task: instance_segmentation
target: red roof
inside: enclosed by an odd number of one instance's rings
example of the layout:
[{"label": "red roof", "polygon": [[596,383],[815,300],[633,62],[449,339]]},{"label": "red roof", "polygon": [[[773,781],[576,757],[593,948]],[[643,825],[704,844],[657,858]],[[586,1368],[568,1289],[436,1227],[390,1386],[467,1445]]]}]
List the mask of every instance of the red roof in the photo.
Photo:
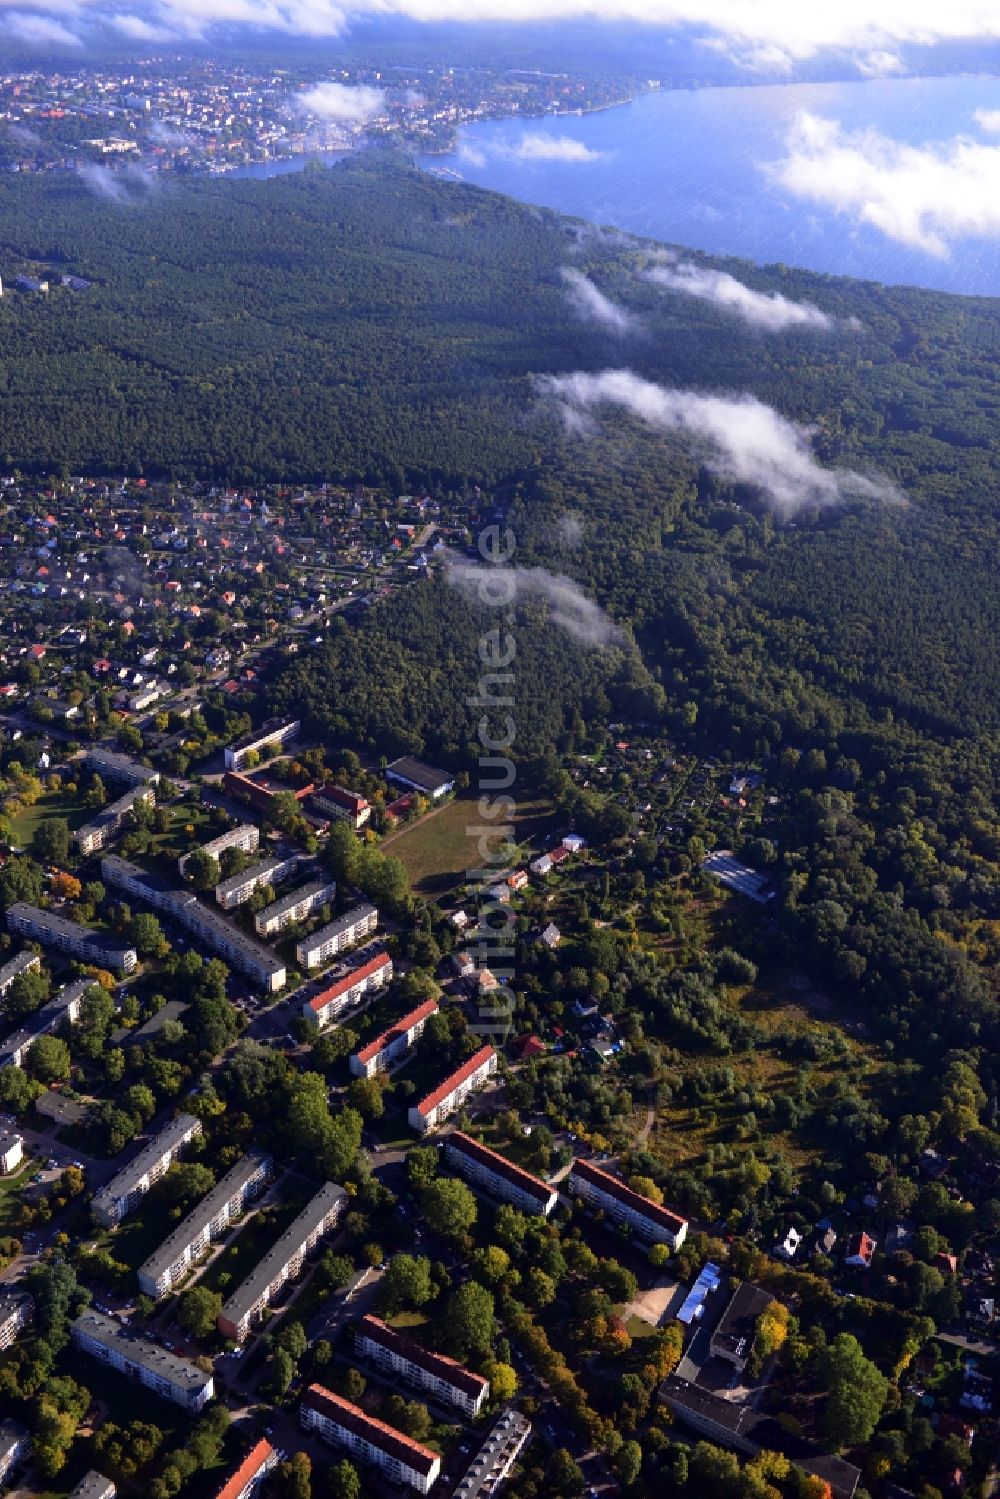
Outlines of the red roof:
[{"label": "red roof", "polygon": [[570,856],[570,851],[562,845],[560,845],[550,850],[548,856],[550,861],[554,866],[560,863]]},{"label": "red roof", "polygon": [[322,991],[309,1001],[310,1008],[317,1013],[341,997],[358,983],[384,968],[391,960],[386,952],[382,952],[352,971],[337,983]]},{"label": "red roof", "polygon": [[364,810],[370,805],[363,796],[346,790],[336,785],[331,784],[321,786],[315,794],[357,814]]},{"label": "red roof", "polygon": [[474,1399],[478,1398],[488,1384],[487,1380],[469,1370],[450,1357],[424,1349],[420,1344],[389,1327],[382,1319],[367,1313],[359,1320],[358,1333],[392,1351]]},{"label": "red roof", "polygon": [[522,1060],[544,1054],[546,1050],[545,1044],[536,1036],[531,1035],[521,1038],[513,1044],[517,1054]]},{"label": "red roof", "polygon": [[576,1159],[573,1165],[571,1175],[582,1178],[649,1220],[666,1228],[676,1235],[686,1224],[687,1220],[630,1188],[618,1178],[582,1159]]},{"label": "red roof", "polygon": [[439,1007],[435,1000],[429,998],[381,1033],[357,1052],[358,1061],[367,1063],[392,1042],[437,1011]]},{"label": "red roof", "polygon": [[428,1095],[416,1107],[418,1112],[425,1117],[466,1080],[491,1057],[495,1057],[496,1053],[493,1047],[487,1044],[478,1051]]},{"label": "red roof", "polygon": [[304,1395],[302,1403],[305,1408],[314,1410],[393,1456],[415,1471],[428,1475],[440,1460],[438,1454],[423,1446],[393,1427],[369,1415],[359,1407],[343,1399],[319,1384],[311,1384]]},{"label": "red roof", "polygon": [[477,1161],[519,1187],[542,1202],[548,1202],[555,1190],[539,1178],[514,1164],[498,1153],[462,1131],[453,1131],[446,1143],[446,1150],[455,1150],[473,1160]]},{"label": "red roof", "polygon": [[261,1438],[235,1471],[225,1482],[218,1492],[216,1499],[235,1499],[253,1479],[257,1476],[274,1453],[274,1447],[265,1439]]}]

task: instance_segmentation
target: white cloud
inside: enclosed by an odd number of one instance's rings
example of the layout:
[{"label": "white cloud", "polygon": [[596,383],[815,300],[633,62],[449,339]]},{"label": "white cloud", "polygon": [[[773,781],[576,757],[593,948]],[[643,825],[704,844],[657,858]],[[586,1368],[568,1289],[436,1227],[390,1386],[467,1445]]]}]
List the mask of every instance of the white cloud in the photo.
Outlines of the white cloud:
[{"label": "white cloud", "polygon": [[857,61],[857,67],[864,77],[885,77],[905,72],[905,65],[902,59],[895,53],[884,49],[880,50],[876,49],[859,57]]},{"label": "white cloud", "polygon": [[574,311],[585,321],[596,324],[622,337],[638,327],[638,320],[629,312],[602,293],[597,286],[578,270],[564,267],[560,273],[566,286],[568,300]]},{"label": "white cloud", "polygon": [[126,14],[113,17],[114,28],[128,38],[140,41],[157,42],[169,40],[172,35],[170,28],[162,25],[157,25],[138,16]]},{"label": "white cloud", "polygon": [[498,596],[493,589],[507,591],[513,599],[540,599],[547,604],[551,621],[576,640],[589,646],[603,647],[625,644],[626,635],[595,602],[590,599],[571,578],[537,567],[487,567],[453,556],[446,561],[445,579],[453,586],[482,597],[482,590],[489,585],[492,596]]},{"label": "white cloud", "polygon": [[122,205],[134,204],[146,192],[152,192],[156,187],[155,177],[136,166],[118,170],[95,164],[86,164],[78,167],[78,175],[89,190],[97,196]]},{"label": "white cloud", "polygon": [[347,123],[361,123],[379,112],[385,101],[385,95],[381,90],[364,86],[353,87],[334,81],[327,81],[317,85],[296,96],[295,104],[301,111],[326,120]]},{"label": "white cloud", "polygon": [[510,154],[514,159],[524,162],[535,162],[554,161],[566,163],[586,163],[601,159],[604,154],[588,147],[584,143],[566,135],[554,136],[544,132],[528,132],[510,150]]},{"label": "white cloud", "polygon": [[764,293],[751,289],[728,273],[700,267],[688,262],[683,262],[673,266],[656,265],[645,273],[647,280],[670,291],[686,294],[711,303],[741,318],[754,327],[770,332],[779,332],[791,327],[803,327],[828,331],[836,326],[838,321],[810,302],[797,302],[777,293]]},{"label": "white cloud", "polygon": [[45,15],[15,11],[11,11],[4,16],[2,30],[19,42],[38,48],[59,47],[79,48],[83,44],[78,34],[60,21]]},{"label": "white cloud", "polygon": [[974,111],[974,118],[981,130],[992,133],[1000,131],[1000,109],[989,109],[981,108]]},{"label": "white cloud", "polygon": [[776,511],[788,518],[804,506],[828,506],[859,498],[900,501],[901,495],[888,483],[871,479],[850,469],[821,467],[810,448],[810,429],[788,420],[751,396],[713,396],[659,386],[625,370],[607,370],[597,374],[581,373],[541,378],[540,389],[555,399],[572,429],[579,431],[592,414],[606,408],[624,410],[653,428],[686,434],[709,466],[726,479],[756,487]]},{"label": "white cloud", "polygon": [[986,144],[971,137],[957,136],[945,142],[912,146],[872,131],[848,133],[835,121],[805,113],[800,115],[788,138],[785,158],[769,169],[774,178],[795,196],[816,202],[870,224],[888,237],[944,259],[953,240],[972,235],[1000,234],[1000,145]]}]

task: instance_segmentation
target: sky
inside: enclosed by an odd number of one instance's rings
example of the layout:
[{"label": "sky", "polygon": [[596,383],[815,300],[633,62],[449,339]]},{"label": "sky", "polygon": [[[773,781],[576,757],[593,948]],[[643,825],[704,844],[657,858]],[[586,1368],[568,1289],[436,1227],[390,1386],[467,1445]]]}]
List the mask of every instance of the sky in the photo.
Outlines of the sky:
[{"label": "sky", "polygon": [[800,0],[0,0],[0,29],[21,42],[43,49],[59,46],[80,51],[106,26],[122,37],[144,43],[207,39],[225,33],[273,31],[306,37],[341,37],[364,18],[400,18],[427,23],[501,22],[522,25],[584,19],[662,28],[692,28],[707,52],[726,56],[751,70],[782,71],[831,51],[849,54],[862,74],[890,75],[905,66],[899,49],[976,39],[1000,41],[1000,4],[993,0],[881,0],[840,0],[833,6],[803,4]]}]

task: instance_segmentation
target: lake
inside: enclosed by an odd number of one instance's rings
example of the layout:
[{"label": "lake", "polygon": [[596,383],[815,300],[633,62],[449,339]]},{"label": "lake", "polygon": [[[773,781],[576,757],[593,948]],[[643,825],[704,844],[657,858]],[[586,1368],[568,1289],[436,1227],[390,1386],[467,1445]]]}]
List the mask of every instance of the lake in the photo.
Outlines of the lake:
[{"label": "lake", "polygon": [[[453,172],[470,182],[599,223],[717,254],[728,254],[887,282],[900,282],[983,295],[1000,295],[1000,240],[984,236],[957,240],[943,257],[888,237],[873,226],[823,204],[795,197],[766,170],[785,155],[787,136],[802,111],[838,122],[843,131],[873,130],[904,144],[922,145],[966,134],[1000,150],[1000,135],[976,131],[975,110],[1000,110],[1000,79],[966,77],[662,91],[646,95],[623,107],[589,115],[481,122],[463,128],[457,152],[421,161],[425,167]],[[523,159],[525,136],[570,137],[581,160]]]}]

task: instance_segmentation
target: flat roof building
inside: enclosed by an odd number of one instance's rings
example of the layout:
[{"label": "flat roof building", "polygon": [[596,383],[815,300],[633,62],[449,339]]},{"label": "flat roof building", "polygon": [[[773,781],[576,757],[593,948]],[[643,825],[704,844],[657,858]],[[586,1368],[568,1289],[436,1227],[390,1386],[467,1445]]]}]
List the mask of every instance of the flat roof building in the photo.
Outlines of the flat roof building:
[{"label": "flat roof building", "polygon": [[92,978],[83,978],[67,985],[51,1000],[29,1018],[25,1026],[6,1038],[0,1046],[0,1069],[9,1066],[22,1066],[33,1043],[41,1037],[58,1032],[64,1024],[73,1024],[78,1020],[81,1010],[83,996],[94,982]]},{"label": "flat roof building", "polygon": [[258,729],[250,731],[225,748],[224,755],[225,769],[232,771],[239,771],[245,763],[247,758],[252,752],[261,750],[272,745],[281,746],[293,739],[299,734],[301,727],[300,720],[275,717],[268,720]]},{"label": "flat roof building", "polygon": [[558,1204],[558,1191],[540,1178],[522,1169],[466,1133],[455,1130],[445,1141],[445,1155],[449,1165],[461,1175],[501,1200],[510,1203],[526,1213],[548,1217]]},{"label": "flat roof building", "polygon": [[276,936],[289,927],[306,920],[325,905],[329,904],[336,896],[336,882],[327,878],[319,878],[304,885],[273,902],[255,915],[254,922],[258,935],[269,938]]},{"label": "flat roof building", "polygon": [[7,908],[6,917],[8,929],[75,958],[81,962],[121,973],[133,972],[138,960],[136,950],[111,937],[25,902],[16,902]]},{"label": "flat roof building", "polygon": [[335,983],[305,1002],[302,1012],[307,1021],[322,1029],[334,1021],[341,1014],[359,1002],[366,994],[380,989],[391,980],[393,972],[392,960],[386,952],[380,952]]},{"label": "flat roof building", "polygon": [[4,1290],[0,1295],[0,1351],[6,1350],[13,1344],[20,1330],[30,1322],[34,1314],[34,1302],[29,1293],[13,1290]]},{"label": "flat roof building", "polygon": [[100,1224],[113,1229],[136,1205],[158,1179],[163,1176],[183,1148],[203,1131],[201,1121],[191,1114],[181,1113],[170,1121],[139,1152],[92,1200],[91,1211]]},{"label": "flat roof building", "polygon": [[615,1221],[626,1225],[640,1238],[648,1242],[662,1243],[677,1249],[685,1240],[688,1228],[687,1220],[630,1188],[618,1178],[586,1161],[577,1159],[573,1164],[570,1176],[570,1189],[590,1207],[602,1210]]},{"label": "flat roof building", "polygon": [[370,1416],[359,1407],[314,1383],[305,1391],[300,1408],[302,1425],[369,1466],[375,1467],[392,1482],[411,1488],[421,1494],[428,1494],[441,1473],[441,1460],[439,1455],[386,1423]]},{"label": "flat roof building", "polygon": [[282,1455],[266,1439],[261,1438],[216,1493],[216,1499],[250,1499],[279,1461]]},{"label": "flat roof building", "polygon": [[507,1407],[500,1415],[453,1492],[452,1499],[490,1499],[497,1494],[531,1436],[532,1428],[529,1419],[513,1407]]},{"label": "flat roof building", "polygon": [[377,907],[363,902],[335,919],[319,930],[301,940],[296,946],[296,961],[308,972],[326,962],[331,958],[357,944],[376,929],[378,922]]},{"label": "flat roof building", "polygon": [[94,820],[79,828],[73,836],[81,856],[89,856],[103,848],[122,831],[128,817],[138,803],[147,803],[151,805],[155,802],[155,793],[152,785],[141,784],[133,786],[116,800],[103,808]]},{"label": "flat roof building", "polygon": [[70,1493],[69,1499],[114,1499],[117,1492],[115,1484],[95,1469],[90,1469]]},{"label": "flat roof building", "polygon": [[430,1017],[439,1011],[437,1001],[428,999],[402,1017],[351,1056],[349,1065],[353,1075],[363,1077],[371,1077],[382,1071],[386,1071],[407,1054],[422,1034]]},{"label": "flat roof building", "polygon": [[160,782],[160,773],[151,767],[146,766],[126,755],[107,749],[95,746],[87,750],[86,763],[88,768],[106,780],[122,782],[132,786],[148,784],[154,786]]},{"label": "flat roof building", "polygon": [[17,977],[23,973],[40,968],[40,957],[37,953],[27,950],[23,950],[0,967],[0,998],[5,995]]},{"label": "flat roof building", "polygon": [[14,1420],[6,1419],[0,1425],[0,1485],[4,1484],[17,1465],[27,1457],[31,1447],[31,1440],[27,1429]]},{"label": "flat roof building", "polygon": [[348,1196],[340,1186],[327,1182],[286,1230],[227,1301],[218,1317],[218,1329],[224,1336],[242,1343],[256,1320],[261,1317],[273,1298],[284,1284],[298,1274],[307,1255],[327,1232],[338,1223]]},{"label": "flat roof building", "polygon": [[389,764],[385,771],[386,779],[435,799],[439,798],[452,790],[455,784],[455,778],[447,772],[432,766],[411,756],[402,756]]},{"label": "flat roof building", "polygon": [[137,1271],[141,1291],[156,1299],[168,1293],[187,1273],[190,1267],[211,1243],[223,1233],[241,1214],[246,1204],[262,1191],[270,1175],[272,1164],[271,1157],[264,1152],[252,1151],[235,1164],[178,1225],[156,1251]]},{"label": "flat roof building", "polygon": [[[252,852],[258,848],[260,836],[258,828],[251,823],[242,823],[235,827],[221,834],[200,847],[202,852],[217,860],[226,849],[235,848],[247,853]],[[181,877],[185,876],[192,851],[178,858],[178,870]]]},{"label": "flat roof building", "polygon": [[485,1045],[429,1094],[417,1104],[410,1107],[408,1114],[410,1127],[422,1134],[432,1130],[458,1109],[470,1094],[480,1088],[497,1069],[497,1053],[491,1045]]},{"label": "flat roof building", "polygon": [[713,1356],[726,1360],[742,1371],[750,1357],[755,1343],[757,1322],[760,1315],[774,1300],[772,1294],[744,1280],[737,1288],[711,1335],[710,1350]]},{"label": "flat roof building", "polygon": [[490,1394],[489,1381],[442,1354],[432,1352],[390,1327],[380,1318],[369,1314],[362,1317],[355,1328],[355,1348],[359,1356],[369,1359],[381,1369],[402,1379],[413,1387],[460,1411],[470,1419],[477,1417]]},{"label": "flat roof building", "polygon": [[147,1339],[131,1333],[115,1320],[88,1307],[70,1326],[71,1339],[80,1349],[157,1394],[193,1412],[199,1411],[214,1395],[214,1380],[211,1372],[207,1373],[187,1359],[172,1353]]},{"label": "flat roof building", "polygon": [[223,910],[232,910],[249,900],[257,890],[266,885],[273,885],[286,878],[297,869],[302,857],[296,853],[285,857],[274,857],[263,861],[241,872],[221,881],[216,886],[214,892],[215,900]]}]

